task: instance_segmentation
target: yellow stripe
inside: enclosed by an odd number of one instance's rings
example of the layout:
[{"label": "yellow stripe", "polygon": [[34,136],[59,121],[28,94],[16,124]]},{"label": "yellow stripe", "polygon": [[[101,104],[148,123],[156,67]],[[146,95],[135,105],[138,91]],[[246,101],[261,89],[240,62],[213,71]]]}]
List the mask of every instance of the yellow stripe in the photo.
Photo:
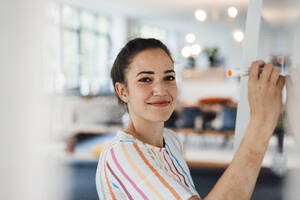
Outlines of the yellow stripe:
[{"label": "yellow stripe", "polygon": [[163,198],[160,193],[156,190],[156,188],[152,186],[152,185],[149,181],[147,177],[139,170],[133,161],[130,157],[126,148],[125,144],[123,143],[121,143],[121,146],[124,154],[130,165],[134,170],[140,177],[143,181],[144,180],[148,187],[157,195],[159,199],[163,199]]},{"label": "yellow stripe", "polygon": [[153,172],[163,185],[165,185],[177,200],[181,200],[180,196],[178,194],[175,190],[175,189],[170,186],[164,178],[160,176],[160,175],[155,168],[154,169],[143,154],[139,147],[138,147],[136,143],[133,143],[134,146],[136,150],[145,163],[151,170]]}]

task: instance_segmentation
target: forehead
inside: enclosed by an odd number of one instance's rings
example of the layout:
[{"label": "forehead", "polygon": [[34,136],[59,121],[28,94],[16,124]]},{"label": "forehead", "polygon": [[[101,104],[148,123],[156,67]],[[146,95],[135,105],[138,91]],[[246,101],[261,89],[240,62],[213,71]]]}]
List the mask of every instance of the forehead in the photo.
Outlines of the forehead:
[{"label": "forehead", "polygon": [[163,71],[167,69],[174,69],[174,63],[165,51],[159,48],[155,48],[157,49],[151,49],[145,50],[137,54],[132,60],[130,66],[130,71],[138,72],[143,70],[152,71]]}]

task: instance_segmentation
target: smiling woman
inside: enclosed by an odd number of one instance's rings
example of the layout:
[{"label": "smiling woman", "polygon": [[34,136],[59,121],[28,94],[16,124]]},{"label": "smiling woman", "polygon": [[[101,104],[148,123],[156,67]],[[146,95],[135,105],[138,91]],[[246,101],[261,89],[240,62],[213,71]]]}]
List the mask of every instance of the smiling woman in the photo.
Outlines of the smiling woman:
[{"label": "smiling woman", "polygon": [[169,51],[165,45],[159,41],[154,39],[144,39],[138,38],[129,42],[121,51],[117,57],[112,68],[111,75],[117,96],[122,104],[126,105],[129,113],[130,119],[129,125],[125,130],[119,131],[115,139],[104,149],[99,161],[96,178],[97,188],[100,199],[187,199],[198,194],[195,188],[186,163],[183,158],[182,147],[176,135],[170,130],[164,128],[164,123],[171,115],[175,106],[177,95],[177,87],[175,78],[174,63]]},{"label": "smiling woman", "polygon": [[[174,63],[169,51],[165,45],[156,39],[146,39],[138,38],[128,42],[118,55],[111,70],[111,75],[115,90],[120,103],[126,105],[130,118],[128,127],[124,130],[120,130],[114,139],[103,149],[99,161],[96,176],[97,191],[100,199],[187,199],[200,200],[199,195],[195,188],[188,166],[183,157],[183,149],[182,145],[174,132],[164,127],[164,123],[171,115],[174,110],[177,96],[177,87],[175,78]],[[281,92],[284,80],[279,71],[270,64],[266,64],[262,61],[257,61],[252,64],[249,74],[249,102],[251,113],[251,119],[242,142],[231,164],[205,199],[250,199],[267,146],[277,122],[281,106]],[[260,66],[264,66],[262,74],[258,75]]]}]

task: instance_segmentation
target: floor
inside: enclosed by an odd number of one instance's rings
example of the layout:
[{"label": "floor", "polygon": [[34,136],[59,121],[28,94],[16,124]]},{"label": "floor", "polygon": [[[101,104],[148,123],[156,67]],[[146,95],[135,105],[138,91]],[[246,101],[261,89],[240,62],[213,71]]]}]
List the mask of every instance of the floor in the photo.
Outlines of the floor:
[{"label": "floor", "polygon": [[[69,170],[70,174],[70,183],[69,193],[71,194],[68,200],[98,200],[95,184],[95,175],[97,163],[93,162],[89,162],[85,163],[73,163],[68,165]],[[284,179],[273,175],[271,171],[267,169],[263,169],[260,174],[251,200],[283,200],[283,185]],[[224,170],[222,169],[195,168],[194,168],[190,170],[196,187],[196,188],[201,196],[205,197],[212,188],[218,179],[222,174]]]},{"label": "floor", "polygon": [[[252,196],[251,200],[283,200],[283,185],[284,179],[276,176],[268,169],[262,169],[258,178],[256,186]],[[191,174],[193,178],[196,188],[199,194],[203,197],[205,197],[213,187],[217,181],[224,171],[224,169],[212,169],[202,168],[200,169],[191,169]]]}]

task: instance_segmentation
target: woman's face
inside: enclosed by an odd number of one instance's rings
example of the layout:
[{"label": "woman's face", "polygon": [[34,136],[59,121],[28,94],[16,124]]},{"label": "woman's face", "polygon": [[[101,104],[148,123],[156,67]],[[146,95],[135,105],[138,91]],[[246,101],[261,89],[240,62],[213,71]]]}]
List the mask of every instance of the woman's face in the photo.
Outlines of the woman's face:
[{"label": "woman's face", "polygon": [[169,56],[160,48],[155,48],[142,51],[135,56],[129,66],[126,76],[127,83],[126,100],[131,118],[141,118],[148,121],[155,122],[162,122],[167,120],[173,112],[175,106],[177,95],[177,86],[175,78],[174,65]]}]

